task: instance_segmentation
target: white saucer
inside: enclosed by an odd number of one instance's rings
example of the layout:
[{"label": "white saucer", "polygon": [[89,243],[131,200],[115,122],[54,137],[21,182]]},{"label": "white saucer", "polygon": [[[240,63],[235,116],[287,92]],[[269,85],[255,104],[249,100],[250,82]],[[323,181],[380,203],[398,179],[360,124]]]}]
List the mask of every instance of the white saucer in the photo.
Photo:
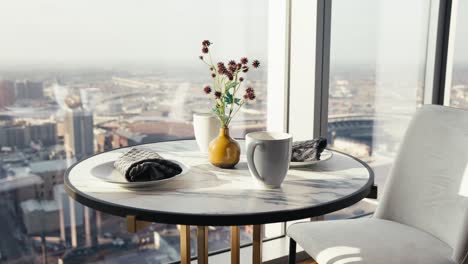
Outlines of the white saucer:
[{"label": "white saucer", "polygon": [[290,168],[298,168],[310,166],[318,163],[324,161],[329,160],[333,155],[334,154],[330,151],[326,149],[321,153],[320,158],[320,160],[309,161],[303,162],[290,162]]},{"label": "white saucer", "polygon": [[126,188],[142,188],[152,186],[159,185],[179,177],[185,174],[189,171],[189,166],[186,165],[178,161],[169,160],[177,164],[182,168],[182,172],[177,175],[167,179],[151,181],[137,182],[128,182],[125,178],[119,171],[114,168],[114,164],[115,160],[111,160],[100,164],[96,166],[91,169],[91,175],[104,181],[116,184]]}]

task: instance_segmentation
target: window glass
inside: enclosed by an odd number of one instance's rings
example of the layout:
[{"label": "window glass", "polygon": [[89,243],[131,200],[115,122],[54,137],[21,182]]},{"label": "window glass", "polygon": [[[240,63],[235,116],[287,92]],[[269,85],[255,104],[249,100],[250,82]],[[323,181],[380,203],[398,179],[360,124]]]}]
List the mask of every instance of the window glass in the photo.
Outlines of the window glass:
[{"label": "window glass", "polygon": [[[411,117],[418,105],[422,104],[424,87],[428,30],[430,1],[375,0],[357,0],[353,1],[335,0],[332,5],[331,43],[330,64],[330,83],[328,113],[328,140],[332,148],[343,151],[360,158],[369,163],[375,172],[375,181],[381,192],[398,148],[402,138]],[[353,216],[373,211],[374,205],[366,203],[359,204],[336,213],[329,217],[337,218]]]},{"label": "window glass", "polygon": [[[258,71],[248,73],[245,84],[256,88],[257,103],[246,105],[232,122],[232,135],[242,138],[246,132],[265,129],[266,120],[267,54],[267,23],[268,1],[221,1],[217,0],[133,1],[128,0],[78,1],[42,0],[36,1],[12,0],[0,2],[0,33],[2,39],[0,57],[0,242],[0,262],[23,263],[88,263],[105,261],[111,263],[167,263],[179,260],[179,237],[176,225],[154,224],[136,234],[126,232],[124,219],[89,209],[70,199],[63,188],[63,175],[66,169],[78,160],[93,154],[119,147],[167,140],[193,137],[192,114],[197,111],[210,111],[211,103],[203,91],[203,86],[211,82],[210,72],[198,57],[201,53],[201,40],[208,39],[213,42],[212,51],[216,60],[239,60],[242,55],[262,62]],[[229,246],[228,228],[216,227],[209,230],[209,249],[215,251]],[[250,232],[248,227],[242,227],[241,242],[249,242]],[[192,253],[196,254],[196,235],[192,234]]]}]

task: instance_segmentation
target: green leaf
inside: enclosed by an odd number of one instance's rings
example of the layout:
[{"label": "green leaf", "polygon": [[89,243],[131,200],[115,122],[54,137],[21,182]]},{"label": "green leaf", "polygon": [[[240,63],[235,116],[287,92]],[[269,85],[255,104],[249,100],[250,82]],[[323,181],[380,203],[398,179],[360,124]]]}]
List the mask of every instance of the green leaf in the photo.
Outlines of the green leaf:
[{"label": "green leaf", "polygon": [[216,114],[217,115],[221,114],[219,112],[219,108],[214,107],[213,109],[212,107],[212,112]]},{"label": "green leaf", "polygon": [[226,86],[226,90],[228,90],[238,85],[240,83],[236,82],[231,82],[230,84]]},{"label": "green leaf", "polygon": [[234,100],[233,95],[231,93],[227,92],[224,96],[224,102],[228,104],[232,104]]},{"label": "green leaf", "polygon": [[241,99],[239,98],[234,98],[234,102],[236,105],[240,105]]}]

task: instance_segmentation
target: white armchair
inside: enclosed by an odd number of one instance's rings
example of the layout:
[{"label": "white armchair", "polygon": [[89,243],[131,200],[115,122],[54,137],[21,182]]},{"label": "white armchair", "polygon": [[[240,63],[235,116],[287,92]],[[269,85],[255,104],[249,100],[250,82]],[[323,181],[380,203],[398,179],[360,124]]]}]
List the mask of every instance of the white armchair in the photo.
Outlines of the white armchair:
[{"label": "white armchair", "polygon": [[295,248],[296,242],[319,264],[357,263],[382,264],[398,263],[403,264],[468,264],[468,111],[454,108],[432,105],[425,105],[417,111],[410,124],[387,182],[379,205],[373,217],[361,219],[298,223],[290,226],[287,233],[290,237],[290,263],[295,263]]}]

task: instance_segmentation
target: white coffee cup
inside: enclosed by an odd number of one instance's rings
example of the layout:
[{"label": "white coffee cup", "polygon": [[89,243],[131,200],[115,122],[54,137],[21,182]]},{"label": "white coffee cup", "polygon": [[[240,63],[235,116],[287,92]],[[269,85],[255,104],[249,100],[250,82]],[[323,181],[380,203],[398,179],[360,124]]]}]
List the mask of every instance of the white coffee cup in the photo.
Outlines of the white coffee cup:
[{"label": "white coffee cup", "polygon": [[210,142],[215,138],[216,138],[219,132],[219,120],[213,114],[209,113],[193,113],[193,123],[195,138],[199,148],[200,152],[204,153],[208,153],[208,147]]},{"label": "white coffee cup", "polygon": [[281,132],[254,132],[246,135],[247,160],[250,173],[261,186],[268,188],[279,188],[287,174],[291,158],[292,146],[292,135]]}]

